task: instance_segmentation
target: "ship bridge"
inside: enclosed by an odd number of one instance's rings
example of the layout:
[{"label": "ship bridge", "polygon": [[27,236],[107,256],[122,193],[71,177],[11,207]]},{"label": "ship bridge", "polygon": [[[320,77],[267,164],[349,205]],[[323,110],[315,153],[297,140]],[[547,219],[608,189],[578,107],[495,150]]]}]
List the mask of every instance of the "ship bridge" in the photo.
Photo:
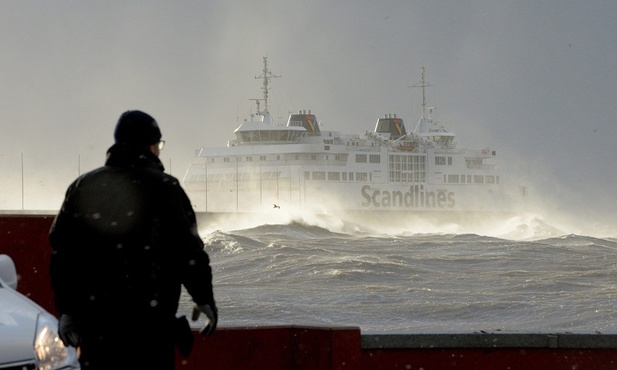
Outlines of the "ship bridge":
[{"label": "ship bridge", "polygon": [[426,101],[425,88],[432,86],[425,81],[425,68],[421,66],[421,81],[418,83],[411,86],[414,87],[421,88],[422,92],[422,114],[413,133],[430,146],[434,146],[447,149],[452,149],[456,147],[456,142],[454,142],[455,133],[449,131],[442,126],[438,127],[432,119],[431,115],[435,107],[428,107]]},{"label": "ship bridge", "polygon": [[243,122],[234,132],[236,136],[236,140],[231,143],[231,146],[242,145],[256,145],[279,144],[290,144],[297,143],[302,136],[307,132],[307,129],[301,126],[281,126],[273,125],[269,111],[265,111],[260,113],[261,120]]},{"label": "ship bridge", "polygon": [[442,126],[438,126],[434,123],[430,117],[426,118],[422,117],[419,121],[416,129],[414,133],[419,137],[425,140],[430,143],[442,148],[456,148],[456,141],[454,143],[455,133],[449,131]]}]

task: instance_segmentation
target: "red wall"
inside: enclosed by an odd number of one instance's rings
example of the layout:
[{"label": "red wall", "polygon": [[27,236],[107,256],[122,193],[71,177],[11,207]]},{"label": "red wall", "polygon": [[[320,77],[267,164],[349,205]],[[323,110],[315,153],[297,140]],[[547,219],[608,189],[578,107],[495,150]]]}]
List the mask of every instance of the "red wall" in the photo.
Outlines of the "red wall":
[{"label": "red wall", "polygon": [[[189,360],[178,355],[177,369],[190,370],[206,369],[215,370],[219,369],[318,370],[363,370],[386,369],[422,370],[445,369],[476,370],[480,369],[549,370],[592,370],[617,369],[617,350],[609,347],[617,341],[613,336],[601,335],[591,335],[587,337],[601,343],[600,348],[548,348],[479,348],[473,345],[459,348],[408,348],[374,349],[362,348],[360,330],[355,328],[286,327],[219,328],[213,337],[202,337],[195,331],[196,343]],[[19,275],[18,290],[32,299],[48,310],[54,313],[48,270],[50,251],[47,236],[54,216],[46,215],[0,215],[0,254],[9,254],[14,261]]]},{"label": "red wall", "polygon": [[51,250],[48,241],[48,232],[55,216],[49,215],[0,215],[0,254],[8,254],[15,263],[18,276],[18,291],[27,296],[50,312],[55,313],[49,275],[49,261]]},{"label": "red wall", "polygon": [[436,370],[444,369],[477,370],[489,369],[532,370],[602,370],[617,369],[617,349],[560,349],[538,348],[472,348],[440,349],[409,349],[363,350],[361,356],[362,366],[358,369],[365,370],[383,369]]},{"label": "red wall", "polygon": [[297,327],[286,327],[224,328],[219,330],[211,337],[202,337],[195,332],[196,341],[194,350],[188,359],[178,358],[178,369],[254,369],[285,370],[289,369],[302,370],[336,369],[355,370],[359,369],[360,359],[360,330],[356,328],[331,328]]}]

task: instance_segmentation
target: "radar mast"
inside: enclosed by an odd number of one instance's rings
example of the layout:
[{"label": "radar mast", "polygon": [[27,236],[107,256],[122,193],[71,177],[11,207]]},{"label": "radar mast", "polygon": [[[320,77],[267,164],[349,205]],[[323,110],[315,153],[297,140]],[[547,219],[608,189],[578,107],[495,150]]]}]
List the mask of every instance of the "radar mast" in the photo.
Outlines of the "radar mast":
[{"label": "radar mast", "polygon": [[[424,119],[427,107],[426,108],[425,87],[429,87],[433,86],[431,85],[425,81],[425,68],[423,65],[421,68],[421,80],[420,82],[413,85],[411,87],[421,88],[422,90],[422,112],[421,119]],[[432,107],[428,109],[433,109],[433,107]]]},{"label": "radar mast", "polygon": [[[268,110],[268,86],[271,78],[278,78],[282,76],[272,74],[268,69],[267,58],[265,55],[263,58],[263,63],[264,67],[263,72],[260,76],[256,76],[255,79],[263,79],[263,88],[262,86],[264,105],[265,105],[264,112]],[[258,112],[259,115],[262,112]]]}]

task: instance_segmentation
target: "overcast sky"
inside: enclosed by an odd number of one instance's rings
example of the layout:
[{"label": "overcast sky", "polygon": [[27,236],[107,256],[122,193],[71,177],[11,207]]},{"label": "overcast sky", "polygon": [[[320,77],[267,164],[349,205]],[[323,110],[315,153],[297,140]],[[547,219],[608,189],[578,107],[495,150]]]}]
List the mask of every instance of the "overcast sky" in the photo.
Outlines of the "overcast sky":
[{"label": "overcast sky", "polygon": [[283,77],[272,80],[271,113],[285,121],[288,111],[311,110],[327,129],[357,134],[372,129],[377,119],[387,113],[398,114],[412,130],[420,114],[420,91],[408,87],[419,81],[420,66],[424,66],[431,87],[427,92],[428,104],[437,107],[433,117],[456,133],[459,147],[487,147],[497,150],[503,170],[517,181],[525,181],[536,198],[546,202],[546,210],[580,217],[580,223],[615,225],[617,218],[617,37],[616,1],[493,1],[383,0],[141,1],[0,1],[0,192],[0,209],[44,209],[60,207],[65,187],[79,174],[103,164],[105,151],[113,143],[113,129],[118,116],[127,109],[142,109],[157,118],[167,145],[160,159],[179,179],[200,146],[225,146],[238,122],[256,110],[250,98],[260,98],[262,57],[267,55],[272,72]]}]

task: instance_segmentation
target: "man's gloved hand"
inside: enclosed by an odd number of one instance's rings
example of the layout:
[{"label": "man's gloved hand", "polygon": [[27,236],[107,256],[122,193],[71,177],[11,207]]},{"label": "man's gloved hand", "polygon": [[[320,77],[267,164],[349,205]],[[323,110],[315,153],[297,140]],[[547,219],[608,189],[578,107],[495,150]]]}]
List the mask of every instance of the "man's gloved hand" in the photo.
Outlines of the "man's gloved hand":
[{"label": "man's gloved hand", "polygon": [[207,316],[207,321],[204,327],[200,330],[200,334],[208,336],[213,334],[216,329],[217,324],[218,320],[218,314],[216,306],[212,306],[207,304],[203,305],[198,305],[196,304],[193,309],[192,316],[192,321],[196,321],[199,317],[202,312]]},{"label": "man's gloved hand", "polygon": [[71,346],[77,348],[80,342],[80,336],[78,332],[72,316],[65,314],[61,314],[59,321],[58,328],[58,334],[60,338],[66,347]]}]

